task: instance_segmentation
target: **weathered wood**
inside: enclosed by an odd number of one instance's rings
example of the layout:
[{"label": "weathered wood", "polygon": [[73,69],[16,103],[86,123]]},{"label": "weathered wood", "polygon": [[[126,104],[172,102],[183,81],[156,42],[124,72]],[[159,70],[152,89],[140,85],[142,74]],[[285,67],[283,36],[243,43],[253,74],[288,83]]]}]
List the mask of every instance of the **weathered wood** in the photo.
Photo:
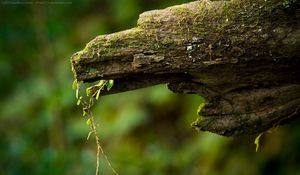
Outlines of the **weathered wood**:
[{"label": "weathered wood", "polygon": [[172,7],[162,10],[157,10],[146,12],[140,15],[137,27],[122,32],[99,36],[86,45],[84,50],[78,52],[72,56],[72,66],[75,77],[78,81],[91,82],[102,79],[115,79],[115,86],[105,94],[122,92],[162,83],[168,83],[169,89],[175,92],[184,93],[196,93],[206,97],[207,104],[200,113],[202,117],[193,124],[197,129],[211,131],[222,135],[231,136],[260,133],[299,116],[300,98],[300,4],[298,0],[246,0],[224,1],[210,1],[204,0]]}]

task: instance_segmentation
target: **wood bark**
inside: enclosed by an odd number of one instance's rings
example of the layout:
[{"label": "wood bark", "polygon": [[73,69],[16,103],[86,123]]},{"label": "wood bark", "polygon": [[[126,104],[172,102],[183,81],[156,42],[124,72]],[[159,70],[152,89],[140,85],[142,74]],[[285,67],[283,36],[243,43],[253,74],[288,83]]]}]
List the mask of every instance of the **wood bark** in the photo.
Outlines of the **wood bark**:
[{"label": "wood bark", "polygon": [[208,131],[227,136],[235,136],[260,133],[298,117],[300,104],[300,19],[300,4],[298,0],[252,0],[214,1],[202,0],[158,10],[146,12],[140,15],[137,27],[116,33],[98,36],[93,40],[81,51],[74,54],[71,59],[74,74],[77,81],[91,82],[103,79],[115,79],[115,86],[108,92],[103,94],[117,93],[145,87],[163,83],[167,83],[170,90],[177,93],[198,94],[206,98],[206,106],[198,113],[201,117],[191,125],[201,130]]}]

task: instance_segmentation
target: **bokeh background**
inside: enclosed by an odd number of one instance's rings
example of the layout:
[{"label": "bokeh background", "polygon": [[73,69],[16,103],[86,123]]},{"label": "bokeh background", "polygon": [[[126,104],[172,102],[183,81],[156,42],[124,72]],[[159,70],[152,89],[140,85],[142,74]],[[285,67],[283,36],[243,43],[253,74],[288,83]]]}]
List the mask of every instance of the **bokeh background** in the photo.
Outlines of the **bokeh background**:
[{"label": "bokeh background", "polygon": [[[0,138],[0,175],[20,175],[24,174],[37,175],[89,175],[94,174],[96,163],[96,146],[93,138],[86,140],[89,130],[85,119],[82,115],[82,109],[76,105],[75,93],[71,86],[73,79],[70,63],[70,56],[77,51],[83,49],[86,43],[98,35],[110,33],[134,27],[140,13],[147,10],[162,8],[173,5],[188,2],[188,0],[73,0],[68,1],[36,3],[28,0],[26,4],[11,0],[0,2]],[[270,174],[291,175],[300,174],[300,136],[299,121],[285,127],[281,127],[275,132],[263,135],[260,141],[260,150],[255,154],[254,136],[238,138],[226,138],[211,133],[197,132],[189,126],[197,117],[196,110],[203,99],[196,95],[188,95],[172,94],[164,84],[150,88],[102,97],[93,110],[98,124],[98,131],[102,145],[114,168],[122,175],[219,175],[247,175]],[[102,155],[100,170],[101,174],[113,174]]]}]

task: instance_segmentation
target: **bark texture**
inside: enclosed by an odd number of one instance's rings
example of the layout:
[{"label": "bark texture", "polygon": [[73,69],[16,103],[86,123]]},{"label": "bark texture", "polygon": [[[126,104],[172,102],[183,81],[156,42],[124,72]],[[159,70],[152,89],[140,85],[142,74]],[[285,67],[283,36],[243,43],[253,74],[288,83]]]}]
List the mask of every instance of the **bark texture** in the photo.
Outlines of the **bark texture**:
[{"label": "bark texture", "polygon": [[71,60],[74,74],[77,81],[91,82],[103,79],[115,79],[115,86],[108,92],[103,94],[117,93],[145,87],[163,83],[167,83],[170,90],[180,93],[196,93],[206,98],[206,106],[198,113],[201,117],[191,125],[201,130],[212,132],[227,136],[234,136],[259,133],[298,117],[299,116],[300,96],[300,5],[299,0],[252,0],[214,1],[202,0],[158,10],[151,11],[141,14],[136,27],[128,30],[106,35],[98,36],[93,40],[81,51],[74,54]]}]

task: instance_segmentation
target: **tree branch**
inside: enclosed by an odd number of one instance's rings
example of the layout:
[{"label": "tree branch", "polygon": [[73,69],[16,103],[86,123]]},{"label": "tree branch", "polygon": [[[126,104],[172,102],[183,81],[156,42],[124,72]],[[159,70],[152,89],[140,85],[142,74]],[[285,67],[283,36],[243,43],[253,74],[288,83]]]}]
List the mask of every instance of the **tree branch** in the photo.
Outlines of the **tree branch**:
[{"label": "tree branch", "polygon": [[78,81],[91,82],[102,79],[115,79],[115,84],[111,91],[104,93],[106,94],[122,92],[162,83],[168,83],[169,89],[175,92],[200,94],[206,98],[207,104],[200,113],[201,118],[192,125],[201,130],[214,132],[222,135],[231,136],[260,133],[299,116],[300,92],[299,64],[300,60],[300,15],[299,1],[295,0],[282,1],[278,0],[253,0],[213,1],[203,0],[159,10],[149,11],[140,15],[137,27],[124,31],[107,35],[98,36],[87,45],[84,50],[78,52],[72,56],[72,66],[75,77]]}]

